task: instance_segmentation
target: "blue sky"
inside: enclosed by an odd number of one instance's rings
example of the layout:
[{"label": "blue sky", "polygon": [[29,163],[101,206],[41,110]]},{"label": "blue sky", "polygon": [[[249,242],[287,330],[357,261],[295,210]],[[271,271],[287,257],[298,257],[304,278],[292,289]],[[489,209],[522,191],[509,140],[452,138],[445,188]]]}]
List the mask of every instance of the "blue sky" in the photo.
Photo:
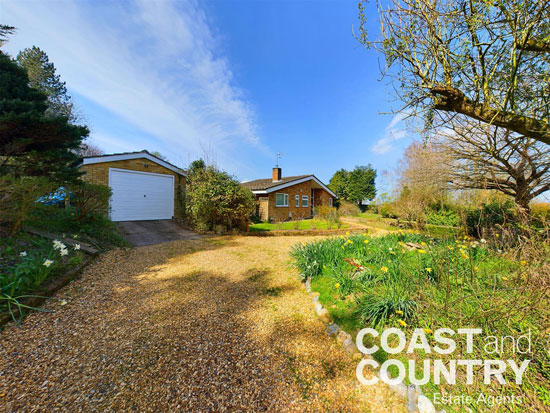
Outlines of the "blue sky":
[{"label": "blue sky", "polygon": [[[172,162],[184,167],[192,160],[207,154],[218,166],[244,180],[269,177],[278,151],[283,154],[280,162],[284,175],[312,173],[327,182],[336,170],[371,163],[381,172],[395,167],[410,138],[399,115],[380,115],[399,105],[392,101],[390,85],[380,80],[378,55],[365,49],[352,37],[352,29],[357,27],[357,1],[147,1],[0,1],[2,23],[17,26],[17,32],[4,49],[14,57],[20,49],[35,45],[47,52],[68,88],[91,130],[91,141],[108,153],[146,149],[161,152]],[[370,5],[370,35],[378,31],[376,8]]]}]

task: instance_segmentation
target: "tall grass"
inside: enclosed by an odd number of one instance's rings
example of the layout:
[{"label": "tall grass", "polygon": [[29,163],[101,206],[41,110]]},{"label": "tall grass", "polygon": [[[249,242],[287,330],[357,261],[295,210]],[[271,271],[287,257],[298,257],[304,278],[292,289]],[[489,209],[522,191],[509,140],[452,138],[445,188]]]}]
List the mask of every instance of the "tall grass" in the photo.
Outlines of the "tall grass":
[{"label": "tall grass", "polygon": [[[535,408],[550,407],[550,391],[545,384],[550,376],[550,354],[543,349],[549,348],[549,283],[544,284],[533,272],[525,257],[517,259],[508,256],[492,243],[465,237],[455,238],[435,238],[425,235],[399,231],[382,237],[370,238],[365,235],[355,235],[328,239],[295,246],[290,253],[302,277],[312,279],[312,287],[321,291],[320,299],[338,323],[356,330],[368,326],[380,329],[391,326],[398,327],[410,333],[415,328],[423,328],[429,332],[442,328],[482,328],[486,335],[518,337],[529,332],[536,338],[531,359],[535,360],[529,380],[520,388],[482,388],[492,393],[516,391],[528,398],[528,405]],[[517,359],[521,356],[507,350],[497,357],[503,359]],[[472,358],[467,354],[459,354],[464,347],[457,338],[459,351],[452,358]],[[472,392],[471,388],[462,387],[461,390]],[[448,391],[457,392],[457,388],[450,387]],[[508,382],[513,382],[513,377],[505,377]]]}]

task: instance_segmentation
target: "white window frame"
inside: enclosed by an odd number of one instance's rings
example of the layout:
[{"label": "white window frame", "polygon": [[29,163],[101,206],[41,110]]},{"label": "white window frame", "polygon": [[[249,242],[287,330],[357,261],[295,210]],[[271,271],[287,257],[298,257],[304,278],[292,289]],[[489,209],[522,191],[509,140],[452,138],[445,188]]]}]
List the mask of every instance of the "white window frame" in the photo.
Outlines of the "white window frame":
[{"label": "white window frame", "polygon": [[328,203],[329,207],[333,207],[333,198],[331,197],[330,196],[329,201]]},{"label": "white window frame", "polygon": [[300,195],[295,195],[295,206],[296,208],[300,207]]},{"label": "white window frame", "polygon": [[[284,193],[276,193],[275,196],[275,206],[278,207],[288,207],[288,194]],[[284,204],[282,205],[278,205],[277,202],[277,195],[283,195],[283,200]]]},{"label": "white window frame", "polygon": [[[309,196],[305,195],[302,195],[302,201],[301,206],[303,207],[307,207],[305,208],[309,207]],[[304,202],[305,200],[305,204],[304,206]]]}]

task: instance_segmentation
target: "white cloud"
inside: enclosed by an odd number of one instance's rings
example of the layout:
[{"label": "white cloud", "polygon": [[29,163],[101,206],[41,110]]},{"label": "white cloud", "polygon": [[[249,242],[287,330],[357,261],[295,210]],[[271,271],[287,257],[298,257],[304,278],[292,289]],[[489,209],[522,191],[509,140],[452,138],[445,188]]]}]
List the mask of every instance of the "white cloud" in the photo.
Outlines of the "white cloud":
[{"label": "white cloud", "polygon": [[406,128],[402,125],[402,121],[409,115],[403,112],[394,115],[394,116],[386,128],[384,136],[377,141],[371,148],[372,151],[378,154],[385,154],[391,151],[394,147],[393,143],[397,141],[407,137],[407,133]]},{"label": "white cloud", "polygon": [[12,37],[6,48],[14,56],[18,50],[34,44],[46,51],[71,90],[81,95],[120,118],[131,127],[140,131],[142,136],[129,136],[121,131],[111,129],[100,123],[92,125],[92,137],[107,150],[139,150],[145,148],[162,152],[174,161],[187,157],[201,156],[204,145],[215,147],[220,165],[235,163],[232,155],[251,148],[264,155],[268,152],[258,136],[254,111],[234,81],[230,65],[209,28],[210,23],[204,12],[193,0],[179,1],[154,1],[138,0],[128,3],[92,3],[69,0],[61,2],[27,1],[2,3],[3,22],[17,27],[17,34]]}]

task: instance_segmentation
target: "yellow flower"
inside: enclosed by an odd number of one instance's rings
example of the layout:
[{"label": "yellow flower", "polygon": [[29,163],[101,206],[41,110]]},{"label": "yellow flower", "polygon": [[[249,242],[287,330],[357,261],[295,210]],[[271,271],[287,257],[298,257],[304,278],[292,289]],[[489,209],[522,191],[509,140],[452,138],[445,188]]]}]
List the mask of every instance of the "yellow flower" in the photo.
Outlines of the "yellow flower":
[{"label": "yellow flower", "polygon": [[448,249],[451,251],[455,250],[454,249],[454,247],[450,246],[448,246]]},{"label": "yellow flower", "polygon": [[396,310],[396,313],[400,315],[403,315],[404,314],[403,311],[399,310]]},{"label": "yellow flower", "polygon": [[353,244],[353,243],[349,238],[347,241],[348,244]]},{"label": "yellow flower", "polygon": [[344,246],[341,246],[341,249],[344,250]]},{"label": "yellow flower", "polygon": [[432,268],[428,267],[425,269],[428,273],[431,273],[432,272]]},{"label": "yellow flower", "polygon": [[422,241],[420,244],[424,246],[428,245],[426,243]]},{"label": "yellow flower", "polygon": [[388,267],[384,266],[382,266],[381,269],[383,272],[388,272]]},{"label": "yellow flower", "polygon": [[347,233],[346,231],[346,236],[349,236],[350,235],[349,230]]},{"label": "yellow flower", "polygon": [[327,268],[326,265],[323,265],[323,269],[326,269]]},{"label": "yellow flower", "polygon": [[427,334],[431,334],[433,331],[431,329],[427,328],[423,328],[424,333]]},{"label": "yellow flower", "polygon": [[495,237],[498,238],[499,236],[498,232],[497,234],[496,232]]},{"label": "yellow flower", "polygon": [[338,283],[337,282],[334,286],[336,289],[340,288],[340,284]]},{"label": "yellow flower", "polygon": [[395,255],[395,252],[394,251],[390,251],[391,256],[392,255]]},{"label": "yellow flower", "polygon": [[426,251],[423,249],[418,249],[418,252],[421,254],[426,254]]},{"label": "yellow flower", "polygon": [[520,264],[523,266],[524,266],[528,263],[524,260],[523,260],[519,262],[521,263]]},{"label": "yellow flower", "polygon": [[474,265],[473,270],[477,272],[479,270],[477,266],[475,266]]},{"label": "yellow flower", "polygon": [[398,322],[401,326],[406,327],[407,325],[407,323],[406,322],[402,320],[398,320]]},{"label": "yellow flower", "polygon": [[368,244],[369,242],[368,238],[367,240],[366,238],[364,241],[365,244]]}]

